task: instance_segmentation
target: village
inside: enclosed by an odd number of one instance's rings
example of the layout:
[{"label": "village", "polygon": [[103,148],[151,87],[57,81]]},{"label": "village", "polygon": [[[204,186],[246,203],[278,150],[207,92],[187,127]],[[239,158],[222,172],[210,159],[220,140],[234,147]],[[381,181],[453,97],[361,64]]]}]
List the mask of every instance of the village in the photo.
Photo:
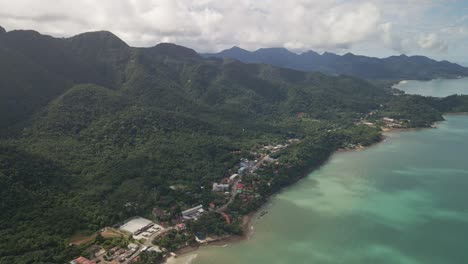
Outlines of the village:
[{"label": "village", "polygon": [[[193,235],[197,244],[206,244],[219,238],[210,237],[200,233],[194,234],[190,234],[186,229],[186,223],[189,221],[196,221],[207,212],[214,212],[219,214],[225,219],[226,224],[230,224],[232,220],[230,215],[227,212],[228,207],[236,200],[240,200],[241,204],[248,204],[251,200],[261,197],[256,191],[257,187],[250,181],[244,183],[243,178],[248,177],[257,177],[256,171],[264,166],[272,164],[279,165],[277,160],[270,156],[285,149],[292,144],[299,142],[299,139],[290,139],[282,144],[264,146],[254,152],[249,153],[256,159],[250,160],[244,158],[240,159],[238,166],[234,167],[235,172],[213,183],[211,191],[215,198],[206,209],[202,204],[183,210],[177,218],[170,221],[175,225],[167,225],[167,223],[161,223],[140,217],[135,217],[127,220],[122,224],[104,228],[97,235],[106,238],[121,238],[125,242],[118,246],[100,246],[95,244],[86,249],[86,256],[80,256],[70,261],[69,264],[125,264],[139,262],[142,252],[153,252],[162,257],[176,256],[176,254],[169,249],[156,243],[157,240],[162,240],[167,236],[174,233],[181,234],[187,238]],[[165,215],[165,212],[155,208],[152,215]],[[178,247],[189,246],[188,241]],[[269,182],[264,183],[269,185]]]},{"label": "village", "polygon": [[379,116],[379,110],[373,110],[363,116],[356,124],[361,124],[366,125],[371,127],[375,127],[378,126],[383,128],[383,130],[398,129],[407,127],[407,126],[411,121],[407,119],[400,119],[392,118],[385,116],[380,118],[376,118],[376,116]]}]

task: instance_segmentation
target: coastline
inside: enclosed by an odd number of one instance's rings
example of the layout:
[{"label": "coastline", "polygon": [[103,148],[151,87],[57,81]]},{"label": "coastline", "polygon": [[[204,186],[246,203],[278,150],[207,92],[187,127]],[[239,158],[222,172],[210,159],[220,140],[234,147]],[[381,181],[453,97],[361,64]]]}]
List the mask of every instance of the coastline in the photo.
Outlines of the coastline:
[{"label": "coastline", "polygon": [[452,113],[446,113],[443,115],[468,115],[468,112],[454,112]]},{"label": "coastline", "polygon": [[306,177],[311,173],[327,163],[330,158],[334,155],[341,152],[362,151],[381,143],[382,143],[388,138],[383,133],[392,132],[396,132],[406,130],[414,130],[412,129],[388,129],[388,131],[382,131],[382,136],[380,140],[368,146],[359,146],[355,148],[349,149],[337,149],[331,153],[327,160],[323,162],[320,166],[312,168],[288,185],[283,187],[280,191],[274,193],[267,198],[267,202],[258,209],[248,214],[243,216],[243,222],[242,227],[243,235],[229,235],[222,237],[217,238],[211,241],[201,244],[190,245],[180,248],[174,252],[176,256],[171,256],[166,259],[163,263],[167,264],[178,263],[174,261],[176,261],[178,257],[183,257],[198,250],[203,247],[223,247],[242,242],[251,238],[254,234],[253,227],[255,217],[261,212],[268,203],[273,196],[275,194],[297,183]]},{"label": "coastline", "polygon": [[244,215],[242,219],[243,219],[242,227],[243,235],[229,235],[217,238],[211,241],[202,244],[190,245],[181,248],[175,251],[175,256],[171,256],[165,259],[163,263],[168,264],[172,263],[176,261],[178,257],[185,256],[198,250],[203,247],[223,247],[237,243],[247,240],[251,238],[253,234],[253,221],[255,217],[261,209],[254,211],[247,215]]},{"label": "coastline", "polygon": [[[242,227],[243,235],[228,235],[203,244],[191,245],[181,248],[175,251],[176,256],[172,256],[166,259],[163,263],[170,264],[177,260],[178,257],[182,257],[194,252],[195,252],[202,247],[224,247],[250,239],[254,233],[253,231],[254,217],[260,213],[268,202],[273,196],[272,194],[263,206],[247,215],[243,215],[243,222]],[[288,185],[283,187],[281,191],[297,183],[311,173],[327,163],[328,160],[334,155],[338,153],[360,151],[373,147],[386,141],[388,137],[386,134],[400,132],[424,130],[425,129],[437,128],[440,123],[446,120],[434,122],[431,127],[409,128],[383,128],[380,140],[368,146],[359,146],[349,149],[338,149],[331,153],[329,158],[319,166],[312,168],[306,173],[297,178],[295,181]],[[468,115],[465,111],[461,113],[447,113],[443,115]]]}]

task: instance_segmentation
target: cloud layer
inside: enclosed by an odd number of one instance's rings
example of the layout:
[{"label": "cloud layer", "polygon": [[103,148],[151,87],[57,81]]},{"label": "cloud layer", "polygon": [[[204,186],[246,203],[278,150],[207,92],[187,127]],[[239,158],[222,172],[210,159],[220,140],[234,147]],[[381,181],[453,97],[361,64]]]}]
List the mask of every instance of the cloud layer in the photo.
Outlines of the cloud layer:
[{"label": "cloud layer", "polygon": [[389,49],[399,52],[404,52],[413,48],[445,52],[449,46],[434,32],[422,32],[418,35],[405,33],[398,23],[416,19],[435,1],[423,0],[394,1],[372,0],[367,1],[357,0],[291,0],[287,1],[269,0],[104,0],[97,1],[91,0],[70,1],[66,0],[15,0],[0,0],[0,24],[9,29],[31,28],[57,36],[69,36],[85,31],[106,29],[115,33],[131,45],[138,46],[151,46],[161,42],[173,42],[194,48],[200,51],[216,51],[236,45],[249,49],[255,49],[263,47],[285,47],[296,51],[315,50],[333,50],[348,49],[363,42],[376,42]]}]

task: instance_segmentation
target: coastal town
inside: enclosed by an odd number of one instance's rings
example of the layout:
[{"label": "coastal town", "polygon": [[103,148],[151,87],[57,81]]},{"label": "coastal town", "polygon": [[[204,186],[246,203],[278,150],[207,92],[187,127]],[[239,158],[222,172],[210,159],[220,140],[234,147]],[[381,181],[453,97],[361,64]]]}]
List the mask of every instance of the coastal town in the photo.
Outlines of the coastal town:
[{"label": "coastal town", "polygon": [[[231,169],[232,173],[212,183],[211,192],[215,198],[206,206],[199,204],[190,208],[186,208],[170,221],[158,221],[157,219],[167,218],[168,213],[155,207],[152,213],[152,220],[136,216],[112,227],[106,227],[92,235],[92,239],[81,241],[75,245],[82,245],[86,248],[83,255],[77,257],[68,263],[73,264],[114,264],[121,263],[126,264],[139,262],[142,254],[151,254],[161,259],[178,256],[173,252],[180,248],[192,245],[197,246],[220,240],[226,237],[201,233],[193,233],[188,230],[187,225],[197,221],[206,214],[217,214],[229,225],[234,222],[243,222],[239,214],[230,215],[230,206],[235,202],[245,205],[256,199],[262,198],[260,194],[256,192],[260,184],[270,185],[272,183],[261,181],[256,173],[262,167],[275,164],[279,166],[279,161],[272,156],[300,141],[299,139],[290,139],[281,144],[263,146],[249,155],[255,159],[241,158],[237,166]],[[174,248],[161,241],[171,240],[175,237],[183,237],[182,242]],[[106,241],[112,241],[118,240],[118,245],[106,244]],[[248,179],[253,177],[258,179],[254,181]],[[175,185],[170,188],[177,188]]]}]

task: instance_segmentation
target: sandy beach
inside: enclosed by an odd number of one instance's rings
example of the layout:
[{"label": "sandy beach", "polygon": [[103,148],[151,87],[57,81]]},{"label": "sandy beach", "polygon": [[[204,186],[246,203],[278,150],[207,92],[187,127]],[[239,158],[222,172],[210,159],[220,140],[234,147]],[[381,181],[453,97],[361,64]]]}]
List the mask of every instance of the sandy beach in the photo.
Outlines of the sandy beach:
[{"label": "sandy beach", "polygon": [[231,244],[237,243],[250,238],[253,234],[253,221],[260,210],[251,213],[247,215],[243,216],[243,221],[242,226],[243,234],[242,236],[234,235],[229,235],[229,236],[213,238],[213,240],[202,244],[191,245],[183,247],[174,252],[177,255],[175,256],[168,257],[165,263],[168,264],[176,264],[180,263],[179,258],[182,257],[187,257],[187,262],[185,263],[190,263],[191,261],[196,255],[192,257],[186,256],[196,251],[201,247],[220,247],[227,246]]}]

